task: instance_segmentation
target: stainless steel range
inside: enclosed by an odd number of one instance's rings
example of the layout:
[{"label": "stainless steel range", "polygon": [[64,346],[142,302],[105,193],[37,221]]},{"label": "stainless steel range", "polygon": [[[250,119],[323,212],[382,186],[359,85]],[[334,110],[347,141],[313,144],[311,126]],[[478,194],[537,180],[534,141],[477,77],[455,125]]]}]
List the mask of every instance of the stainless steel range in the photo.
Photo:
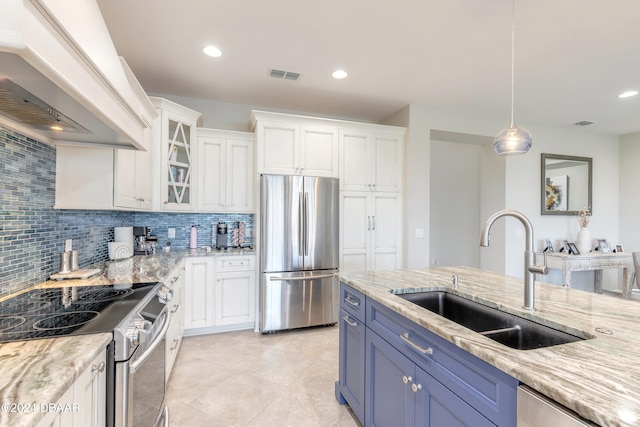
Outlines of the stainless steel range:
[{"label": "stainless steel range", "polygon": [[0,303],[0,342],[16,341],[95,333],[113,333],[113,340],[107,350],[107,426],[145,426],[168,425],[168,414],[164,405],[165,385],[165,336],[169,323],[166,302],[172,298],[172,291],[161,283],[149,283],[51,288],[30,290]]}]

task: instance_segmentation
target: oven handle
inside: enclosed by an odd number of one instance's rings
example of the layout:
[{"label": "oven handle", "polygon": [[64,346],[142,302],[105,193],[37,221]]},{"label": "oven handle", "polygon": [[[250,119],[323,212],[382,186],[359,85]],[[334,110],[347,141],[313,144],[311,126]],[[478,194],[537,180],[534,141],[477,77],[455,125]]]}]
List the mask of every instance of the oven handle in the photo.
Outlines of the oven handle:
[{"label": "oven handle", "polygon": [[130,374],[134,374],[146,360],[154,351],[158,345],[163,342],[167,331],[170,325],[169,318],[166,308],[162,310],[161,315],[163,314],[164,320],[160,333],[156,336],[154,340],[139,358],[130,364],[129,370]]}]

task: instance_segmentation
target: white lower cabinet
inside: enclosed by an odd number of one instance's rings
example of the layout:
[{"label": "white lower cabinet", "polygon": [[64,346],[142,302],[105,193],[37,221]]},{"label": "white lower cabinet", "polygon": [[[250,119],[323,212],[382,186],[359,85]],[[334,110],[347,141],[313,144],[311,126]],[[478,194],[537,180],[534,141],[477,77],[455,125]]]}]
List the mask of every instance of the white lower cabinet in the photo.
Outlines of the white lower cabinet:
[{"label": "white lower cabinet", "polygon": [[39,427],[62,427],[75,426],[90,427],[105,426],[106,422],[106,350],[100,353],[87,367],[80,375],[72,385],[54,405],[53,409],[50,407],[45,416],[38,424]]},{"label": "white lower cabinet", "polygon": [[256,287],[255,254],[209,257],[187,257],[185,265],[185,335],[192,335],[230,330],[253,328],[255,323],[255,299]]},{"label": "white lower cabinet", "polygon": [[255,319],[255,279],[256,275],[254,261],[256,256],[249,256],[216,257],[216,325],[231,325],[252,327]]},{"label": "white lower cabinet", "polygon": [[402,268],[402,198],[400,193],[370,192],[359,192],[341,191],[340,214],[340,272],[347,272],[386,269]]},{"label": "white lower cabinet", "polygon": [[175,362],[183,338],[185,324],[184,291],[184,265],[181,264],[174,269],[165,284],[173,290],[173,298],[168,304],[168,309],[171,322],[166,335],[166,365],[165,374],[166,380],[168,380]]},{"label": "white lower cabinet", "polygon": [[214,326],[214,298],[215,266],[213,257],[187,257],[185,263],[185,331],[192,330],[196,328],[204,328]]}]

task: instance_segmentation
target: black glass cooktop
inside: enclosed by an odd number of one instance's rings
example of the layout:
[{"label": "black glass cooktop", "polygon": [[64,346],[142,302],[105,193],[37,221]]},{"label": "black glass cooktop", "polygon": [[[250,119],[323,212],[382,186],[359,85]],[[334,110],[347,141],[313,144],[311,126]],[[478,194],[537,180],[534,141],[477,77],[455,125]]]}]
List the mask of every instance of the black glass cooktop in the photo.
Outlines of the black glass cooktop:
[{"label": "black glass cooktop", "polygon": [[16,341],[100,332],[112,332],[118,324],[128,317],[140,302],[157,284],[157,282],[128,285],[115,285],[34,289],[0,303],[0,342]]}]

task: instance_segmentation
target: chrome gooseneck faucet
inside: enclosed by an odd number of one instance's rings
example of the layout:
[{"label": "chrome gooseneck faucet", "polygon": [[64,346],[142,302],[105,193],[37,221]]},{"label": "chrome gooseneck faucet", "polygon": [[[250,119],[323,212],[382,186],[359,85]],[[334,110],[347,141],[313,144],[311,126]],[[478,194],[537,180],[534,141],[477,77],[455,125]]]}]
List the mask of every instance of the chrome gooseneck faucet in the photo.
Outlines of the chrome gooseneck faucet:
[{"label": "chrome gooseneck faucet", "polygon": [[546,252],[544,255],[544,266],[534,265],[533,229],[532,225],[528,218],[520,212],[513,210],[501,210],[491,215],[485,223],[481,232],[480,246],[485,247],[489,246],[490,237],[489,233],[492,225],[498,218],[505,216],[510,216],[519,220],[525,228],[526,236],[524,258],[524,308],[531,310],[535,310],[535,278],[534,274],[548,274]]}]

